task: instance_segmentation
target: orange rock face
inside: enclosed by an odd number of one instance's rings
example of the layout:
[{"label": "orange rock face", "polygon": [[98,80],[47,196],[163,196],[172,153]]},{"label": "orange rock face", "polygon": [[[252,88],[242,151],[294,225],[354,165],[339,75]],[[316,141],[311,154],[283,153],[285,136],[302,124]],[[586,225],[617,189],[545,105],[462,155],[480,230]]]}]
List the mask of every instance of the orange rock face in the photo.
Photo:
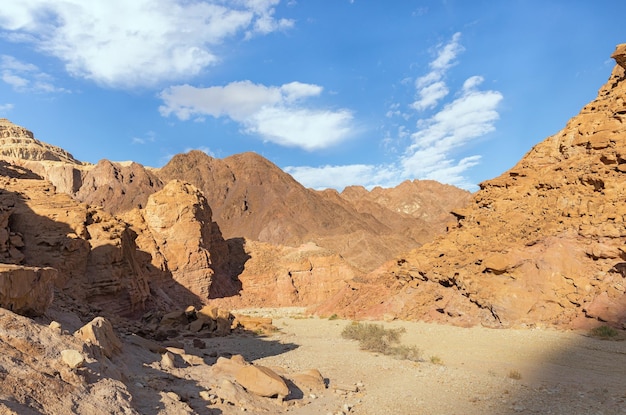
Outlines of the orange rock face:
[{"label": "orange rock face", "polygon": [[157,246],[165,261],[165,265],[175,280],[200,297],[208,299],[213,276],[216,268],[220,268],[220,261],[227,261],[228,255],[228,248],[212,220],[212,213],[203,195],[192,185],[178,181],[171,181],[162,190],[150,196],[142,213],[150,234]]},{"label": "orange rock face", "polygon": [[319,310],[340,310],[352,316],[381,316],[388,314],[401,318],[435,320],[463,324],[484,324],[492,326],[513,326],[538,324],[572,327],[586,326],[603,322],[622,327],[626,326],[626,83],[625,69],[618,64],[594,101],[583,108],[579,115],[571,119],[563,130],[534,147],[514,168],[497,178],[483,183],[468,207],[454,210],[458,223],[445,236],[399,257],[361,283],[354,283]]}]

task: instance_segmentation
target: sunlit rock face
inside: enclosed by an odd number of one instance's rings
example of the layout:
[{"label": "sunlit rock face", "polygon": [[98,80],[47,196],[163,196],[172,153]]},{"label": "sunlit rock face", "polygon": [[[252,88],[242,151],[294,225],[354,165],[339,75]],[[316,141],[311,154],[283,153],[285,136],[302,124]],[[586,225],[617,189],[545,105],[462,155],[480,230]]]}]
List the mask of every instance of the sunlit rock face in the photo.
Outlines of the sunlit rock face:
[{"label": "sunlit rock face", "polygon": [[464,325],[483,324],[495,326],[546,325],[576,327],[604,323],[620,326],[626,325],[626,81],[623,57],[626,45],[619,45],[613,56],[618,63],[595,100],[588,104],[559,132],[536,145],[510,170],[495,179],[484,182],[468,207],[454,210],[457,221],[445,236],[401,256],[362,282],[353,284],[326,305],[326,309],[342,310],[346,314],[357,316],[386,314],[403,318],[443,321]]}]

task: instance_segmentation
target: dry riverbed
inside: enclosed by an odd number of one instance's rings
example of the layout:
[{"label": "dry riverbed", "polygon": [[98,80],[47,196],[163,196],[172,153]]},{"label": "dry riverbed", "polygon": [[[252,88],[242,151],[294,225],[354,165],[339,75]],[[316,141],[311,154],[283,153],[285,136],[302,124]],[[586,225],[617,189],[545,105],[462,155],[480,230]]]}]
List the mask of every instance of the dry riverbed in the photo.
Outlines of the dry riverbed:
[{"label": "dry riverbed", "polygon": [[[216,349],[241,354],[254,364],[283,367],[292,373],[316,367],[327,380],[328,388],[322,392],[301,397],[297,405],[285,402],[284,412],[296,414],[486,414],[626,414],[626,342],[602,340],[588,336],[588,332],[560,331],[550,329],[498,330],[479,327],[463,328],[424,323],[395,321],[380,323],[389,328],[405,328],[401,344],[418,347],[422,352],[422,362],[407,361],[360,350],[357,342],[341,338],[341,332],[350,321],[305,317],[299,308],[238,310],[247,314],[272,317],[278,330],[251,341],[247,337],[234,336],[214,340]],[[221,408],[226,413],[241,413],[240,408]]]}]

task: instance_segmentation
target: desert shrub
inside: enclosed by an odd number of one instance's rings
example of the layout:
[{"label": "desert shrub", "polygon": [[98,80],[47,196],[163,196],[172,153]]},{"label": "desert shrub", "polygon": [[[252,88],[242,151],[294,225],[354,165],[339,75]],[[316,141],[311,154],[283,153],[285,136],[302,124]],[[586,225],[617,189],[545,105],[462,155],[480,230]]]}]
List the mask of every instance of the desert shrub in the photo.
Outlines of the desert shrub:
[{"label": "desert shrub", "polygon": [[439,365],[443,365],[444,363],[442,359],[438,356],[434,355],[430,357],[430,361],[432,364]]},{"label": "desert shrub", "polygon": [[520,372],[516,370],[510,370],[508,376],[510,379],[519,380],[523,377],[522,376]]},{"label": "desert shrub", "polygon": [[340,317],[336,314],[332,314],[332,315],[328,317],[328,320],[336,320]]},{"label": "desert shrub", "polygon": [[607,339],[615,337],[618,335],[618,331],[610,326],[602,325],[591,330],[591,335],[602,339]]},{"label": "desert shrub", "polygon": [[416,361],[420,361],[420,352],[418,348],[402,345],[400,345],[400,335],[405,331],[403,328],[397,329],[385,329],[381,324],[373,324],[353,322],[345,327],[342,333],[342,337],[349,339],[358,341],[362,350],[370,351],[392,356],[401,359]]}]

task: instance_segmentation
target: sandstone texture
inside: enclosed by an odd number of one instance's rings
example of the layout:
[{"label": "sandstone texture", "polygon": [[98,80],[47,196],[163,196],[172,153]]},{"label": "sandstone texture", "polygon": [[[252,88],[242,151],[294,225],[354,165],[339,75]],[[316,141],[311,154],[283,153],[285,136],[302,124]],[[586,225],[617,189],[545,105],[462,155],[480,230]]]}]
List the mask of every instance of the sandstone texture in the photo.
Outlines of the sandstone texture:
[{"label": "sandstone texture", "polygon": [[205,198],[200,191],[190,184],[178,181],[171,181],[161,190],[148,198],[145,209],[141,210],[139,220],[128,218],[129,222],[137,221],[136,232],[144,234],[138,241],[141,248],[152,256],[152,264],[157,268],[169,273],[175,281],[202,299],[208,299],[212,291],[215,277],[219,277],[226,281],[222,285],[230,284],[228,273],[228,259],[229,249],[217,226],[212,220],[212,212]]},{"label": "sandstone texture", "polygon": [[433,320],[463,325],[481,324],[497,327],[547,325],[566,327],[581,327],[606,323],[619,327],[626,327],[626,207],[626,79],[624,67],[617,65],[596,99],[584,107],[561,131],[535,146],[516,166],[499,177],[483,183],[467,207],[453,210],[457,220],[445,236],[399,257],[358,283],[354,282],[319,311],[341,310],[348,316],[370,316]]},{"label": "sandstone texture", "polygon": [[82,163],[77,160],[68,152],[58,147],[34,139],[33,133],[22,127],[17,126],[4,118],[0,118],[0,157],[5,157],[26,160],[40,160],[58,161],[73,164],[81,165]]},{"label": "sandstone texture", "polygon": [[238,276],[241,288],[237,296],[218,298],[212,302],[230,308],[256,306],[260,307],[301,306],[313,306],[322,303],[347,285],[345,283],[361,273],[333,251],[320,247],[311,242],[297,247],[276,246],[268,243],[245,241],[244,250],[248,257],[243,270]]},{"label": "sandstone texture", "polygon": [[0,264],[0,307],[25,315],[43,315],[52,302],[54,297],[54,281],[57,275],[57,271],[52,268],[45,268],[27,267],[5,264]]}]

